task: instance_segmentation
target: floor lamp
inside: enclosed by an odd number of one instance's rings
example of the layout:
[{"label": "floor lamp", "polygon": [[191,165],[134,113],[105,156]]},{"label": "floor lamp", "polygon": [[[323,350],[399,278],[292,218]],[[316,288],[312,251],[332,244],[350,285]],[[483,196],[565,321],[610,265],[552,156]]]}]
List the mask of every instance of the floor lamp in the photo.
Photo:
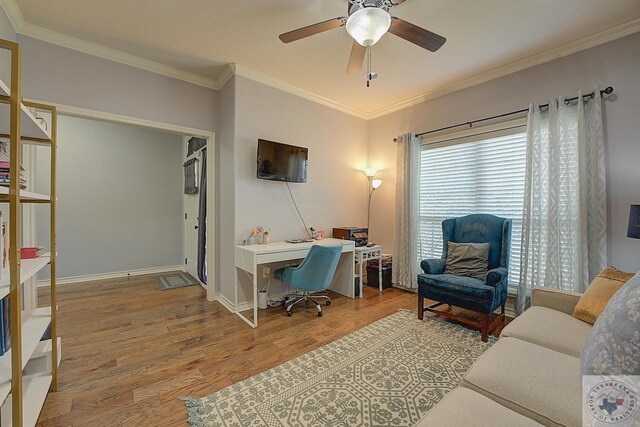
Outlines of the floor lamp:
[{"label": "floor lamp", "polygon": [[382,185],[382,179],[373,179],[378,170],[372,169],[367,169],[364,171],[367,176],[369,182],[368,197],[368,203],[367,226],[367,232],[369,233],[370,222],[370,218],[371,200],[374,191]]}]

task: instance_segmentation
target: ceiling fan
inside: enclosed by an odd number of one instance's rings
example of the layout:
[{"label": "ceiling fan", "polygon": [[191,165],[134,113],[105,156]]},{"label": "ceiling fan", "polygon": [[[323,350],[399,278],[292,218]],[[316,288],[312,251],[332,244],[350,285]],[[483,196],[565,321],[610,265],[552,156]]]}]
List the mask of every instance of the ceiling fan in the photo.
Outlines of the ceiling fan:
[{"label": "ceiling fan", "polygon": [[346,30],[354,40],[348,66],[347,73],[357,73],[361,71],[367,49],[377,43],[384,34],[389,32],[432,52],[436,51],[445,43],[446,38],[410,23],[399,18],[390,16],[389,9],[404,2],[406,0],[348,0],[348,16],[335,18],[281,34],[279,37],[282,42],[288,43],[336,28],[346,26]]}]

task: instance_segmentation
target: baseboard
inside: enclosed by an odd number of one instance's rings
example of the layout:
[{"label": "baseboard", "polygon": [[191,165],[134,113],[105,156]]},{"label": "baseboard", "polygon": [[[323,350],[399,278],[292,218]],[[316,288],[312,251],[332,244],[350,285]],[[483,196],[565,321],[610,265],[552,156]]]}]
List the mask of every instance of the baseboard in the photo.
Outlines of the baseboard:
[{"label": "baseboard", "polygon": [[[231,312],[234,313],[236,312],[235,308],[235,304],[223,295],[219,293],[217,295],[217,301],[220,303]],[[253,309],[253,301],[246,301],[238,304],[238,310],[240,312]],[[269,299],[271,300],[284,298],[285,296],[289,295],[289,292],[283,292],[278,294],[273,295],[269,295]]]},{"label": "baseboard", "polygon": [[505,305],[505,313],[507,317],[514,318],[517,316],[516,305],[516,297],[515,293],[509,293],[508,291],[507,299]]},{"label": "baseboard", "polygon": [[229,311],[232,313],[236,313],[235,312],[234,304],[228,299],[224,296],[218,292],[217,297],[217,301],[222,305]]},{"label": "baseboard", "polygon": [[[88,281],[93,281],[118,278],[133,276],[138,276],[142,275],[164,273],[174,271],[185,271],[184,265],[176,265],[172,266],[168,266],[134,270],[117,272],[106,273],[87,275],[77,276],[62,278],[57,278],[56,283],[58,285],[70,284]],[[37,280],[37,286],[40,287],[50,286],[50,280]]]}]

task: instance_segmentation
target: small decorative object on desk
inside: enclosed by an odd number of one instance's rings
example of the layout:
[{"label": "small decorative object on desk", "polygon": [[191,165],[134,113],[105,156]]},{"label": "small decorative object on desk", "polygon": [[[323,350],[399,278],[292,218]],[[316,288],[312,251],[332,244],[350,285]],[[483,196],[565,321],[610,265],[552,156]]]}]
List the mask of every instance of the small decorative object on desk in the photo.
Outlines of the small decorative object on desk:
[{"label": "small decorative object on desk", "polygon": [[248,243],[249,245],[258,244],[263,244],[263,236],[264,230],[262,226],[258,226],[254,228],[253,228],[248,239]]},{"label": "small decorative object on desk", "polygon": [[318,240],[322,240],[324,237],[324,230],[317,230],[315,233],[315,239]]},{"label": "small decorative object on desk", "polygon": [[266,244],[265,245],[269,244],[270,233],[270,229],[268,230],[264,230],[262,236],[262,244]]},{"label": "small decorative object on desk", "polygon": [[310,234],[310,238],[313,239],[315,239],[316,235],[316,231],[314,227],[312,226],[310,227],[309,228]]}]

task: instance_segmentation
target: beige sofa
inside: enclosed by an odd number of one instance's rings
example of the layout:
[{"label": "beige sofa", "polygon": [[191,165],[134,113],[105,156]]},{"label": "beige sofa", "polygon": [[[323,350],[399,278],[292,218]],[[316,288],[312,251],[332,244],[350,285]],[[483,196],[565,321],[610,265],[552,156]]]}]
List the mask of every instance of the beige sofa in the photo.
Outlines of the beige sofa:
[{"label": "beige sofa", "polygon": [[459,388],[450,393],[432,409],[420,423],[420,427],[476,426],[480,427],[555,426],[580,427],[582,423],[580,356],[585,340],[593,326],[571,316],[580,294],[535,287],[532,294],[532,307],[504,328],[499,340],[479,358],[462,380]]}]

